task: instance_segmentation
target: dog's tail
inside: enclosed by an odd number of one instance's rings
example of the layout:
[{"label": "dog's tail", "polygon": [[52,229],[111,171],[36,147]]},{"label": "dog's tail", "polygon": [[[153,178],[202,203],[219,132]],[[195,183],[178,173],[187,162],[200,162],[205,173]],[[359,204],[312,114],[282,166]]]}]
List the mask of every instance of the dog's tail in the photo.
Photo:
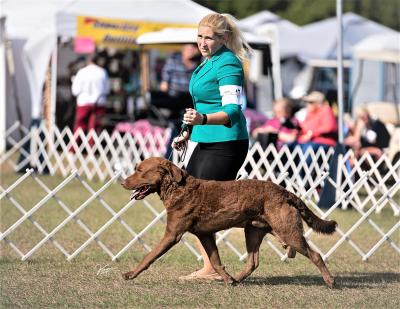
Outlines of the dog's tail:
[{"label": "dog's tail", "polygon": [[294,206],[299,210],[300,214],[303,219],[307,224],[310,227],[314,230],[321,233],[326,234],[332,234],[335,230],[337,226],[337,222],[333,220],[324,220],[315,215],[306,205],[301,199],[296,197],[294,201]]}]

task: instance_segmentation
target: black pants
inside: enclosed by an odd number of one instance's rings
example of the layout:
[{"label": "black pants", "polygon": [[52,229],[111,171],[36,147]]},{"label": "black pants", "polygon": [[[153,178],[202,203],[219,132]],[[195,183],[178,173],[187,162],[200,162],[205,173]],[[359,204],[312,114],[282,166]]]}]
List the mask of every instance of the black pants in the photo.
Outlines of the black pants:
[{"label": "black pants", "polygon": [[216,180],[220,181],[229,180],[234,180],[247,155],[249,143],[249,140],[239,140],[235,141],[210,143],[199,143],[193,152],[186,169],[189,174],[197,178],[208,180]]}]

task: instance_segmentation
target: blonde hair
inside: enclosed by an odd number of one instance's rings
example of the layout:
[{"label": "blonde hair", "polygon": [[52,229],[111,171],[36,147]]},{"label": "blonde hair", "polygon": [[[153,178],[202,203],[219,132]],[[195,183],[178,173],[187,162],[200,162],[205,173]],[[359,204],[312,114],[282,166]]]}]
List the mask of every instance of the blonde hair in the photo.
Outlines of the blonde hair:
[{"label": "blonde hair", "polygon": [[232,15],[226,14],[213,13],[207,15],[199,22],[199,26],[206,26],[210,27],[217,36],[226,38],[225,45],[229,49],[242,61],[248,58],[248,53],[252,51],[252,49],[244,38],[241,32],[237,26],[234,18]]},{"label": "blonde hair", "polygon": [[290,100],[286,98],[282,98],[274,101],[274,106],[279,105],[281,105],[287,114],[292,115],[293,108],[292,104]]}]

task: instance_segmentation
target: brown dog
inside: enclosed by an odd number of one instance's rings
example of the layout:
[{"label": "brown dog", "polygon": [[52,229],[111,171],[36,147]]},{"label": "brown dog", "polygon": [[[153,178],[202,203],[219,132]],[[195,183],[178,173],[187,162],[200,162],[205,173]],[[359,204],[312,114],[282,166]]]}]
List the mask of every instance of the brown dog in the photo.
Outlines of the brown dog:
[{"label": "brown dog", "polygon": [[[289,256],[294,257],[296,251],[309,258],[318,268],[328,286],[333,287],[334,281],[320,255],[311,249],[303,236],[303,229],[302,218],[315,231],[327,234],[334,233],[337,223],[334,221],[326,221],[319,218],[295,195],[270,181],[249,180],[227,181],[209,181],[196,179],[167,160],[162,158],[149,158],[137,165],[134,174],[125,179],[121,184],[125,189],[133,190],[132,199],[142,199],[150,193],[158,193],[166,208],[167,214],[167,224],[164,237],[156,247],[133,269],[122,276],[126,279],[134,279],[144,270],[179,241],[185,232],[191,232],[199,238],[209,257],[214,268],[226,283],[234,283],[242,281],[252,273],[259,265],[259,248],[264,237],[268,233],[275,235],[282,244],[289,247]],[[225,270],[221,263],[218,251],[213,234],[218,231],[228,229],[232,227],[244,227],[248,256],[247,263],[243,271],[233,278]]]}]

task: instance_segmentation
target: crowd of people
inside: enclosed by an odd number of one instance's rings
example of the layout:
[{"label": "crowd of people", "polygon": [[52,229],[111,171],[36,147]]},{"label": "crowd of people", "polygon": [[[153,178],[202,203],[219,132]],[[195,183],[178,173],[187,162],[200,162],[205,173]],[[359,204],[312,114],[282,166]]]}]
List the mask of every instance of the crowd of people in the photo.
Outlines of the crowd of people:
[{"label": "crowd of people", "polygon": [[[273,108],[274,116],[258,127],[253,130],[251,134],[254,140],[260,143],[264,150],[271,142],[279,149],[285,144],[291,149],[298,145],[305,153],[308,148],[312,148],[315,153],[320,147],[326,152],[328,148],[336,146],[338,139],[338,133],[337,118],[332,108],[329,103],[325,98],[324,94],[318,91],[312,91],[311,93],[303,97],[302,101],[305,106],[295,113],[293,103],[287,98],[276,100]],[[344,124],[345,132],[344,144],[348,149],[352,149],[357,157],[361,157],[366,152],[370,153],[377,160],[383,153],[384,149],[389,147],[390,135],[384,123],[377,118],[370,114],[366,107],[362,107],[357,111],[355,119],[347,116]]]}]

